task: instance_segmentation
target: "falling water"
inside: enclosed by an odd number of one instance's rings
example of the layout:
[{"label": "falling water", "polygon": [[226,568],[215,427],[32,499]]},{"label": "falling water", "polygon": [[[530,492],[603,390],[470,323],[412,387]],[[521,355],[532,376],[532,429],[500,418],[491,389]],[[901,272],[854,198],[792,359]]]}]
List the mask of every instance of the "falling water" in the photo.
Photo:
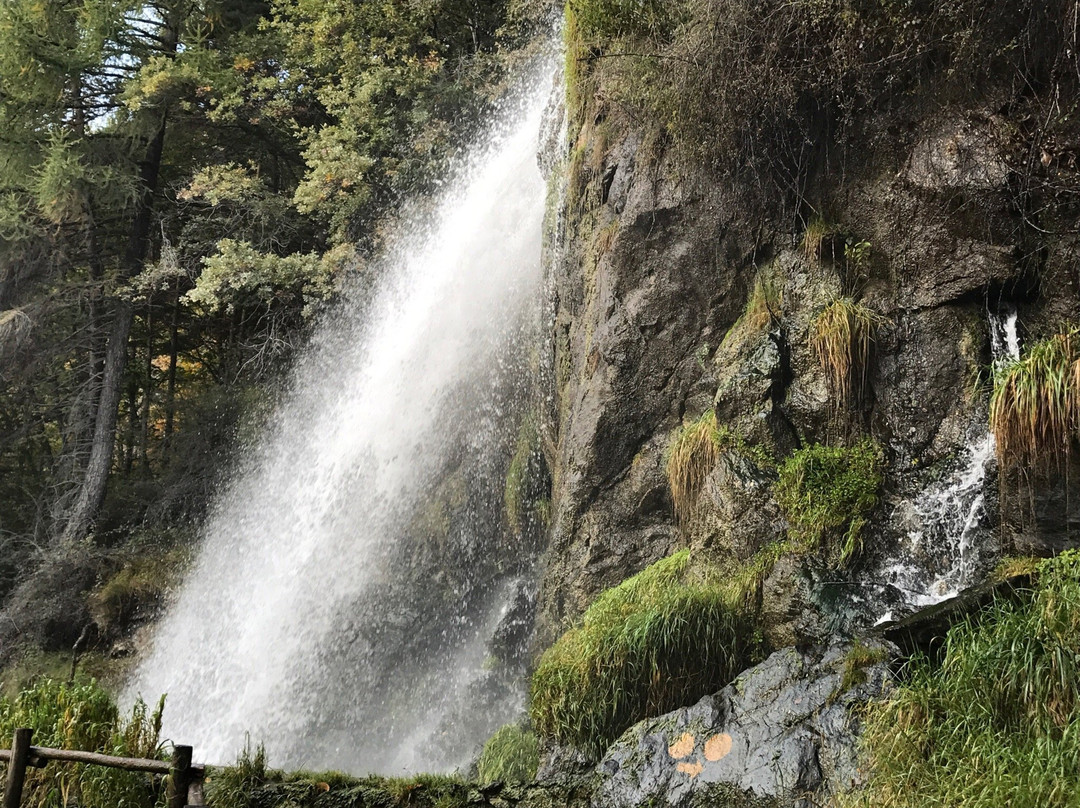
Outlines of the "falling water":
[{"label": "falling water", "polygon": [[[907,515],[912,524],[907,533],[902,554],[904,561],[891,564],[881,577],[903,593],[906,605],[916,607],[932,605],[954,596],[974,582],[978,570],[979,550],[977,539],[985,520],[986,479],[994,464],[996,447],[993,434],[981,425],[964,450],[961,461],[955,471],[943,480],[925,487],[913,501]],[[1019,358],[1020,349],[1015,308],[990,316],[991,350],[995,369],[1008,360]]]},{"label": "falling water", "polygon": [[[521,708],[513,688],[484,693],[487,639],[515,600],[525,552],[509,543],[499,520],[507,427],[512,430],[528,365],[523,344],[536,320],[545,183],[537,164],[538,137],[555,70],[551,59],[541,65],[515,102],[506,104],[484,147],[478,148],[433,212],[402,228],[379,273],[383,281],[368,304],[347,301],[326,317],[294,373],[289,393],[247,461],[222,492],[205,530],[201,555],[156,633],[155,645],[128,687],[130,698],[168,693],[164,732],[211,762],[230,762],[249,737],[264,744],[275,765],[338,768],[356,772],[448,769],[468,755],[489,731]],[[446,501],[467,515],[449,526]],[[473,712],[481,718],[459,726],[455,717]],[[475,494],[486,486],[498,495]]]}]

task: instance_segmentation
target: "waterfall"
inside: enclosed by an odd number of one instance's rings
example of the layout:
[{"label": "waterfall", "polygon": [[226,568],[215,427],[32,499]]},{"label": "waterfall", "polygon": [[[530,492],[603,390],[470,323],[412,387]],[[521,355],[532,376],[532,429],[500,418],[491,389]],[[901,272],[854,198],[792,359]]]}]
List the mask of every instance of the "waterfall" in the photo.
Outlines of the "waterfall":
[{"label": "waterfall", "polygon": [[[907,606],[920,607],[932,605],[954,596],[977,581],[980,548],[977,541],[985,519],[986,480],[995,463],[996,449],[994,437],[983,423],[979,425],[966,446],[955,469],[943,479],[927,486],[913,499],[905,516],[909,524],[902,550],[903,560],[890,563],[880,574],[880,580],[887,582],[900,591]],[[1009,308],[989,316],[992,366],[995,370],[1020,355],[1016,309]],[[891,613],[883,617],[881,623],[892,617]]]},{"label": "waterfall", "polygon": [[260,440],[219,496],[205,528],[200,556],[157,629],[151,650],[128,683],[127,699],[168,694],[163,736],[194,746],[198,759],[229,763],[247,742],[264,743],[274,766],[342,769],[355,773],[447,770],[468,757],[492,730],[521,710],[520,688],[490,688],[488,640],[520,596],[530,559],[501,523],[504,469],[529,375],[527,345],[538,325],[541,239],[546,187],[537,162],[538,137],[556,71],[554,58],[545,58],[512,101],[505,102],[483,144],[474,149],[433,210],[411,216],[382,260],[375,292],[351,295],[325,318],[293,371],[289,390]]}]

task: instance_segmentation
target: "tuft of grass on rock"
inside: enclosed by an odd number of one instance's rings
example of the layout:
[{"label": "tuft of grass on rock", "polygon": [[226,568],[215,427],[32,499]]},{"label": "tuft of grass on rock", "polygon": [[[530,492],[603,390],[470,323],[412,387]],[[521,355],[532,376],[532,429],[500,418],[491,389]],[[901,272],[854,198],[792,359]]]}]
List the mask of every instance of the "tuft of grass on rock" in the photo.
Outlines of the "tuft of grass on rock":
[{"label": "tuft of grass on rock", "polygon": [[844,296],[827,305],[813,322],[812,346],[826,377],[830,392],[838,406],[849,405],[858,402],[866,391],[873,345],[878,329],[886,322],[882,316],[850,298]]},{"label": "tuft of grass on rock", "polygon": [[923,657],[910,662],[908,679],[886,701],[868,706],[862,751],[871,768],[867,788],[845,800],[848,805],[900,808],[947,806],[954,808],[1064,808],[1076,805],[1080,789],[1080,643],[1080,554],[1071,550],[1041,565],[1038,583],[1028,600],[1000,599],[983,614],[952,627],[946,638],[944,661],[938,667]]},{"label": "tuft of grass on rock", "polygon": [[867,438],[850,447],[833,447],[815,444],[797,451],[779,466],[775,492],[777,501],[788,523],[788,534],[798,547],[818,550],[826,541],[828,554],[842,565],[852,560],[861,550],[863,529],[872,510],[876,507],[883,478],[883,457],[880,449],[872,439]]},{"label": "tuft of grass on rock", "polygon": [[995,437],[999,464],[1003,470],[1018,469],[1046,472],[1061,467],[1070,454],[1080,422],[1080,329],[1073,328],[1031,344],[1020,359],[1005,364],[996,371],[990,405],[990,425]]},{"label": "tuft of grass on rock", "polygon": [[539,742],[535,733],[530,729],[513,722],[498,729],[486,742],[477,763],[478,780],[482,783],[500,782],[525,783],[534,780],[539,764]]},{"label": "tuft of grass on rock", "polygon": [[686,519],[695,502],[707,476],[719,459],[721,451],[721,436],[714,411],[709,410],[695,421],[683,427],[677,434],[669,450],[666,465],[666,470],[676,514],[680,520]]},{"label": "tuft of grass on rock", "polygon": [[530,683],[530,716],[539,736],[578,748],[595,758],[636,721],[675,709],[721,688],[749,663],[753,652],[752,629],[743,611],[733,603],[732,588],[716,575],[692,575],[689,551],[682,551],[653,565],[619,585],[602,593],[586,612],[580,624],[570,629],[542,656]]}]

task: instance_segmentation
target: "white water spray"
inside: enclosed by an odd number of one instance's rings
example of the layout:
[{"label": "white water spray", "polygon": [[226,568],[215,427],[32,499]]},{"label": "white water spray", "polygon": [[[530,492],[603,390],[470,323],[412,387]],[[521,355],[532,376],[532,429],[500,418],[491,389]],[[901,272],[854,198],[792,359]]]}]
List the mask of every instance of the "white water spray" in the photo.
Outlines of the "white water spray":
[{"label": "white water spray", "polygon": [[[201,556],[157,632],[154,647],[128,687],[128,698],[168,693],[165,736],[195,746],[197,757],[219,763],[233,760],[249,732],[253,742],[264,742],[274,765],[340,768],[355,772],[447,769],[464,757],[485,737],[444,725],[483,672],[485,638],[505,605],[498,594],[508,579],[493,551],[504,539],[488,514],[474,513],[464,538],[443,535],[447,548],[422,543],[411,529],[449,470],[457,468],[461,491],[486,470],[514,399],[504,391],[526,375],[521,344],[537,308],[545,185],[536,162],[537,140],[555,66],[549,59],[522,93],[523,102],[502,112],[502,120],[428,220],[404,227],[379,274],[385,280],[369,306],[345,303],[326,319],[295,371],[289,394],[243,468],[222,493],[207,524]],[[479,734],[513,717],[506,698],[487,707]],[[443,553],[465,570],[460,579],[430,560]],[[417,585],[416,570],[432,576]]]}]

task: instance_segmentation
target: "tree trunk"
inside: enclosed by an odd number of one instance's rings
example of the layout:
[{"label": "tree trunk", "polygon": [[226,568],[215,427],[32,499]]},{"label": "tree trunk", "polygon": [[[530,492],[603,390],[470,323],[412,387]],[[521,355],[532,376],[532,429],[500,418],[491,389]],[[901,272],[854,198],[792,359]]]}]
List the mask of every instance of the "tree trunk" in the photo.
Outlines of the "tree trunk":
[{"label": "tree trunk", "polygon": [[80,489],[60,539],[67,544],[74,544],[86,537],[104,500],[107,482],[112,463],[118,408],[122,387],[128,340],[133,320],[133,311],[130,302],[117,299],[105,354],[100,398],[98,404],[90,455]]},{"label": "tree trunk", "polygon": [[166,394],[164,435],[162,451],[165,460],[170,456],[175,414],[175,398],[178,355],[178,332],[180,305],[180,283],[178,278],[175,283],[175,292],[172,311],[169,352],[169,363]]}]

